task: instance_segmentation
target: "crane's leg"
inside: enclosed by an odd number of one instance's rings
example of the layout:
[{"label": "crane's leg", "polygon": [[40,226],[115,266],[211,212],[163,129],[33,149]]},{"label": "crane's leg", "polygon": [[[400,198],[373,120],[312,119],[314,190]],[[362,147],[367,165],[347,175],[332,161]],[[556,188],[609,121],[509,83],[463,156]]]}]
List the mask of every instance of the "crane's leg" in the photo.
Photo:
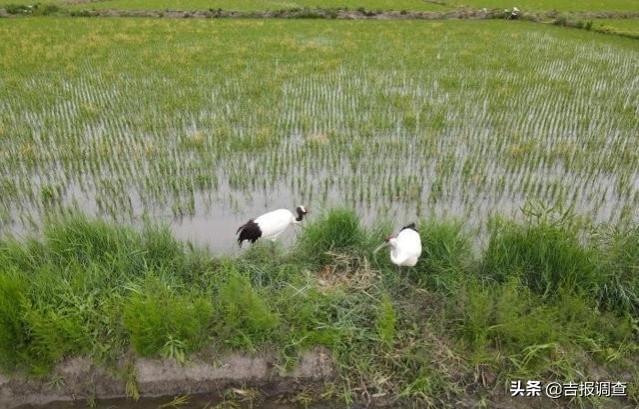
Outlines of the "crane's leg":
[{"label": "crane's leg", "polygon": [[402,290],[403,291],[410,291],[410,287],[408,279],[408,274],[406,274],[407,269],[401,267],[403,266],[396,266],[397,276],[400,284],[399,286]]}]

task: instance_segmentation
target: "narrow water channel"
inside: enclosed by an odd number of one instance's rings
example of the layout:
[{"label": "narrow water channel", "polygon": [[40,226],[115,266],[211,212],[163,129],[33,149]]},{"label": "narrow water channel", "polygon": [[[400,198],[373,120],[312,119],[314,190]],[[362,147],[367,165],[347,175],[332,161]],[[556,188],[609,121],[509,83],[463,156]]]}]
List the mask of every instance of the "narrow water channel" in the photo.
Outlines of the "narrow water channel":
[{"label": "narrow water channel", "polygon": [[218,396],[206,395],[190,395],[186,396],[151,398],[143,398],[137,401],[130,399],[109,399],[93,401],[58,402],[41,405],[23,405],[16,409],[83,409],[87,408],[94,409],[340,409],[345,406],[333,402],[309,403],[300,398],[298,402],[291,402],[291,398],[276,397],[265,399],[252,400],[247,398],[224,400]]}]

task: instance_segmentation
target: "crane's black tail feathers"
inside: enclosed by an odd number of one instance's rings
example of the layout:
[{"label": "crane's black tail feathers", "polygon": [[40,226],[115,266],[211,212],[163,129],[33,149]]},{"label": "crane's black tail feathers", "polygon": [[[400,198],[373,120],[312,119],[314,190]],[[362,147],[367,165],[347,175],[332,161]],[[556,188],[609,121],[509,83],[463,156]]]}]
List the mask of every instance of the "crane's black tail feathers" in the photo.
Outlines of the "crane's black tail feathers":
[{"label": "crane's black tail feathers", "polygon": [[262,233],[260,228],[258,224],[252,219],[246,223],[238,228],[236,235],[239,234],[239,236],[237,240],[240,247],[242,246],[243,241],[247,240],[253,243],[261,237]]}]

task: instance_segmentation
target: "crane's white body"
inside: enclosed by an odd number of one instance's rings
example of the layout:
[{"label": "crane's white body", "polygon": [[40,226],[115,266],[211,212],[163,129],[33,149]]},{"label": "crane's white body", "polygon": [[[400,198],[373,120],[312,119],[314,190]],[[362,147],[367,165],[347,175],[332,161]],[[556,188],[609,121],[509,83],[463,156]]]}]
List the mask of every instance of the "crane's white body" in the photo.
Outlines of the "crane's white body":
[{"label": "crane's white body", "polygon": [[296,207],[297,217],[290,211],[286,209],[280,209],[266,213],[254,219],[250,219],[243,225],[238,228],[236,235],[240,235],[237,240],[240,247],[245,240],[251,243],[255,243],[258,239],[262,238],[270,240],[274,242],[290,225],[295,225],[301,223],[308,212],[303,205]]},{"label": "crane's white body", "polygon": [[422,246],[420,236],[418,232],[410,228],[402,229],[397,236],[389,239],[388,243],[391,248],[390,256],[393,263],[398,266],[405,266],[410,267],[415,266],[422,252]]},{"label": "crane's white body", "polygon": [[279,209],[264,214],[258,217],[254,220],[261,230],[262,238],[275,241],[279,235],[281,235],[290,225],[299,223],[296,219],[292,212],[286,209]]}]

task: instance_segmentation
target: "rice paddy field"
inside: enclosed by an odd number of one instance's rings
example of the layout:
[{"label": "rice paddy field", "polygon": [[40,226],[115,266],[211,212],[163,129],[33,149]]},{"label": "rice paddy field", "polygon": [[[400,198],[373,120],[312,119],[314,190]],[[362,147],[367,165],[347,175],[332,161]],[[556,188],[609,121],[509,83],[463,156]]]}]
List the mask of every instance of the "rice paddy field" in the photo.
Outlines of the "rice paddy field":
[{"label": "rice paddy field", "polygon": [[608,30],[612,32],[635,36],[639,36],[639,20],[635,19],[599,19],[595,21],[595,27],[602,29]]},{"label": "rice paddy field", "polygon": [[7,232],[37,229],[45,216],[71,207],[120,221],[139,221],[147,215],[173,224],[177,233],[219,248],[232,246],[233,227],[272,206],[290,207],[297,202],[319,209],[347,203],[369,218],[457,217],[480,229],[494,213],[517,218],[523,205],[534,200],[568,209],[594,224],[637,222],[639,201],[638,78],[639,52],[633,40],[525,23],[473,22],[249,21],[176,21],[136,19],[98,20],[35,18],[0,22],[2,85],[0,92],[0,133],[4,140],[0,159],[1,221]]},{"label": "rice paddy field", "polygon": [[[320,346],[330,351],[337,373],[318,390],[303,389],[285,399],[300,408],[324,399],[341,406],[376,404],[405,408],[529,407],[530,401],[509,397],[508,386],[512,380],[575,381],[623,381],[629,384],[625,398],[584,397],[539,400],[539,408],[632,408],[639,404],[639,45],[636,39],[555,25],[505,20],[441,20],[217,19],[36,17],[0,18],[0,371],[3,376],[26,376],[50,386],[63,384],[55,365],[80,355],[122,376],[130,399],[141,398],[130,361],[141,357],[173,360],[185,366],[192,358],[213,361],[218,354],[276,352],[283,368],[293,366],[302,351]],[[263,211],[305,204],[311,211],[302,229],[285,233],[284,243],[237,248],[235,229]],[[375,249],[392,230],[415,220],[424,248],[417,266],[400,270]],[[538,8],[633,10],[636,0],[606,2],[534,2]],[[257,401],[226,399],[219,407],[260,407]],[[634,20],[603,20],[597,23],[632,30]],[[139,8],[132,0],[114,0],[107,7]],[[372,0],[363,7],[384,8],[384,0]],[[258,2],[232,3],[250,11]],[[446,7],[417,1],[415,7]],[[185,7],[206,7],[197,0]]]}]

